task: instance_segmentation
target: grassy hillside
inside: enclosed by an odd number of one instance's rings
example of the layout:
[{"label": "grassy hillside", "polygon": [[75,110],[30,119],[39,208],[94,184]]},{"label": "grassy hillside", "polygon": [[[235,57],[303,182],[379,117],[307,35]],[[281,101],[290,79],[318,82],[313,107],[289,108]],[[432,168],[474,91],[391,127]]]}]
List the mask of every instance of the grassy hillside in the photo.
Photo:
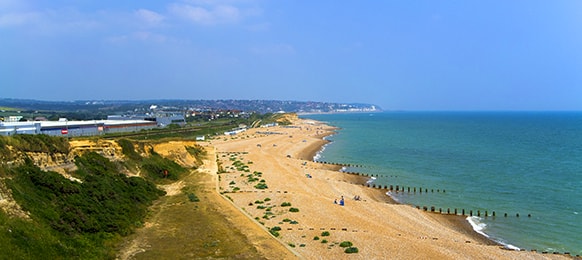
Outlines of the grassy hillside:
[{"label": "grassy hillside", "polygon": [[[22,209],[30,214],[30,219],[9,215],[0,209],[0,253],[0,259],[110,259],[115,258],[115,248],[122,238],[141,226],[149,206],[166,192],[157,189],[154,183],[166,183],[176,179],[187,170],[177,164],[154,153],[149,158],[143,158],[133,151],[125,151],[133,155],[129,159],[133,165],[137,165],[146,172],[146,178],[130,177],[120,173],[123,163],[115,163],[96,153],[90,152],[74,158],[78,169],[71,175],[81,181],[70,180],[55,172],[43,171],[27,159],[23,165],[8,167],[4,165],[0,171],[0,176],[5,183],[5,187]],[[5,158],[11,154],[8,148],[28,150],[35,149],[50,153],[52,151],[66,152],[68,147],[65,139],[42,136],[22,136],[0,138],[0,154]],[[168,170],[168,174],[164,176],[164,170]]]}]

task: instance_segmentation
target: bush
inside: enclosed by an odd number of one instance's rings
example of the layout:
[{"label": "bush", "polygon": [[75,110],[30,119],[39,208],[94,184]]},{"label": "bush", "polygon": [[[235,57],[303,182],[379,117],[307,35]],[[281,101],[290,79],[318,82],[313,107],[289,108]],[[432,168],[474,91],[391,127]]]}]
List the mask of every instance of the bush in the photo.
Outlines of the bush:
[{"label": "bush", "polygon": [[342,247],[351,247],[353,245],[352,242],[348,241],[345,241],[341,242],[339,246]]},{"label": "bush", "polygon": [[324,239],[320,242],[323,243],[325,243],[323,244],[328,243],[328,241]]},{"label": "bush", "polygon": [[358,253],[358,251],[359,251],[357,247],[349,247],[345,249],[344,252],[348,254],[354,253]]},{"label": "bush", "polygon": [[318,240],[321,239],[317,236],[316,236],[312,239],[314,240]]},{"label": "bush", "polygon": [[200,200],[195,194],[191,193],[190,194],[189,192],[188,197],[191,202],[199,202]]},{"label": "bush", "polygon": [[281,205],[281,207],[284,207],[291,206],[291,203],[289,202],[283,202]]},{"label": "bush", "polygon": [[135,150],[134,146],[132,142],[126,139],[121,139],[116,142],[122,147],[122,153],[128,158],[132,160],[139,160],[142,158],[141,157]]},{"label": "bush", "polygon": [[260,183],[254,186],[256,189],[268,189],[268,186],[264,183]]},{"label": "bush", "polygon": [[[154,181],[158,181],[163,179],[167,179],[175,181],[179,179],[180,175],[187,172],[187,170],[175,162],[171,160],[164,158],[158,154],[151,150],[152,154],[147,158],[143,158],[142,163],[142,168],[145,172],[147,177]],[[164,173],[167,172],[167,175]]]},{"label": "bush", "polygon": [[273,229],[269,230],[269,231],[273,236],[278,237],[280,236],[279,232],[275,230],[271,230]]},{"label": "bush", "polygon": [[325,231],[321,233],[321,236],[330,236],[330,232],[326,231]]},{"label": "bush", "polygon": [[297,208],[290,208],[289,211],[292,212],[296,212],[294,213],[299,212],[299,209]]},{"label": "bush", "polygon": [[275,226],[271,228],[271,230],[278,231],[282,230],[281,229],[281,227],[277,226]]}]

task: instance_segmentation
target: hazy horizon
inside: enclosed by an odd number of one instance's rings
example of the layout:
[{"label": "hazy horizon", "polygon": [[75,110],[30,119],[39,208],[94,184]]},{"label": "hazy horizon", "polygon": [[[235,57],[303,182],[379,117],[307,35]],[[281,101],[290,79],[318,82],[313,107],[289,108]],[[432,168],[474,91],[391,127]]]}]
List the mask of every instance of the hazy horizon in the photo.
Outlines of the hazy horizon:
[{"label": "hazy horizon", "polygon": [[284,100],[374,104],[391,111],[582,111],[582,50],[581,19],[582,2],[573,0],[553,2],[539,1],[474,1],[452,2],[419,1],[409,2],[345,1],[186,0],[133,2],[103,1],[96,2],[76,1],[0,0],[0,81],[2,85],[2,98],[27,99],[48,101],[177,99],[182,100]]}]

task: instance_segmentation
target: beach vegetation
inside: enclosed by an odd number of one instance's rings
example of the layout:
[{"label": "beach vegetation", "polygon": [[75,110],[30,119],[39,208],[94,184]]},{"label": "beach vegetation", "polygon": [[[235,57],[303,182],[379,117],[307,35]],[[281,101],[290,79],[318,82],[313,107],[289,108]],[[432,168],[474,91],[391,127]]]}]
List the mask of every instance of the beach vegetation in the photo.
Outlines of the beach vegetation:
[{"label": "beach vegetation", "polygon": [[297,246],[293,243],[288,243],[289,246],[293,248]]},{"label": "beach vegetation", "polygon": [[305,247],[307,245],[303,244],[300,244],[299,247]]},{"label": "beach vegetation", "polygon": [[263,204],[264,202],[260,200],[257,200],[253,203],[258,204]]},{"label": "beach vegetation", "polygon": [[322,242],[320,243],[323,243],[324,244],[329,242],[325,239],[324,239],[320,241]]},{"label": "beach vegetation", "polygon": [[233,192],[239,191],[241,189],[238,187],[233,187]]},{"label": "beach vegetation", "polygon": [[316,241],[320,239],[318,236],[316,236],[312,239],[315,240],[316,240]]},{"label": "beach vegetation", "polygon": [[264,183],[260,183],[254,186],[256,189],[268,189],[268,186]]},{"label": "beach vegetation", "polygon": [[283,202],[281,205],[281,207],[286,207],[291,206],[291,203],[289,202]]},{"label": "beach vegetation", "polygon": [[270,227],[269,231],[273,236],[278,237],[280,236],[279,231],[281,231],[281,227],[277,226],[275,226],[271,228]]},{"label": "beach vegetation", "polygon": [[293,207],[288,210],[291,212],[295,212],[293,213],[299,212],[299,209],[297,208],[293,208]]},{"label": "beach vegetation", "polygon": [[289,222],[291,223],[289,224],[299,224],[299,222],[294,220],[293,220]]},{"label": "beach vegetation", "polygon": [[330,232],[326,231],[323,231],[321,234],[321,236],[330,236]]},{"label": "beach vegetation", "polygon": [[265,209],[266,207],[267,206],[260,205],[255,208],[260,209]]},{"label": "beach vegetation", "polygon": [[272,200],[271,199],[267,197],[267,198],[264,199],[265,202]]},{"label": "beach vegetation", "polygon": [[281,229],[281,227],[277,226],[275,226],[271,228],[271,230],[280,231]]},{"label": "beach vegetation", "polygon": [[236,183],[234,180],[230,182],[229,185],[235,185]]},{"label": "beach vegetation", "polygon": [[339,244],[340,247],[345,247],[343,248],[347,247],[351,247],[353,245],[352,242],[348,241],[344,241]]},{"label": "beach vegetation", "polygon": [[354,253],[358,253],[359,251],[357,247],[348,247],[343,251],[348,254]]},{"label": "beach vegetation", "polygon": [[269,232],[270,233],[275,237],[279,237],[280,235],[281,234],[277,231],[270,229]]}]

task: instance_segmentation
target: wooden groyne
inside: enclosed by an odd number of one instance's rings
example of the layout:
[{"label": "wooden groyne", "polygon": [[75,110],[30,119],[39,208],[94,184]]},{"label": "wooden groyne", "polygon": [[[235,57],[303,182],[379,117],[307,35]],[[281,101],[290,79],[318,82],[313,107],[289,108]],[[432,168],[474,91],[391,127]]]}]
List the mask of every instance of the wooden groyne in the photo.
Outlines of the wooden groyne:
[{"label": "wooden groyne", "polygon": [[363,165],[352,164],[340,163],[333,162],[321,161],[313,161],[316,163],[324,164],[329,165],[333,165],[345,167],[361,168],[365,168],[364,167]]}]

